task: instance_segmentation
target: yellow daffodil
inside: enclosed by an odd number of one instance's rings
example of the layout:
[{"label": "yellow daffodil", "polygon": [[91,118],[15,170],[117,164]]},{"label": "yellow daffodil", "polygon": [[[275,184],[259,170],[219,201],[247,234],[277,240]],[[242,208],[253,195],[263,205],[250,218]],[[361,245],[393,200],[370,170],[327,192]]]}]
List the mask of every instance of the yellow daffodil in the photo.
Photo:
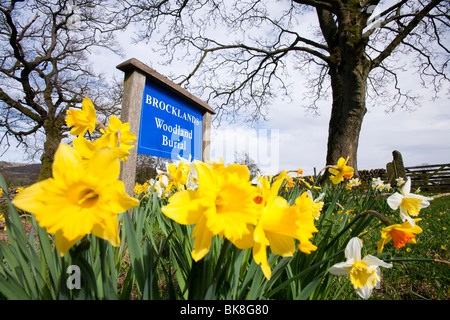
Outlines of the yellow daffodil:
[{"label": "yellow daffodil", "polygon": [[17,194],[19,194],[26,188],[22,187],[18,187],[16,191]]},{"label": "yellow daffodil", "polygon": [[132,145],[126,145],[126,148],[117,145],[117,140],[114,140],[115,134],[105,134],[98,139],[91,142],[82,136],[73,139],[73,144],[75,149],[81,156],[84,160],[88,160],[94,155],[96,151],[105,148],[110,148],[115,156],[121,160],[126,162],[127,156],[131,154],[128,150],[132,148]]},{"label": "yellow daffodil", "polygon": [[325,193],[321,193],[317,198],[313,199],[313,196],[311,192],[311,191],[308,190],[307,193],[309,198],[314,200],[313,201],[311,205],[312,213],[315,220],[318,220],[320,216],[320,214],[323,208],[324,204],[324,203],[325,202],[321,201],[325,195]]},{"label": "yellow daffodil", "polygon": [[434,198],[432,198],[410,193],[411,185],[411,179],[408,177],[407,181],[403,186],[400,192],[401,193],[397,192],[390,196],[387,200],[388,205],[394,210],[400,209],[400,216],[403,221],[409,221],[412,227],[414,227],[415,221],[410,216],[417,216],[421,208],[429,207],[430,203],[428,202]]},{"label": "yellow daffodil", "polygon": [[263,272],[266,278],[270,280],[271,274],[271,269],[267,259],[267,247],[269,247],[273,253],[284,257],[292,256],[295,252],[295,239],[299,240],[299,248],[302,252],[309,253],[317,248],[309,240],[313,237],[312,233],[317,232],[313,222],[314,221],[311,206],[314,202],[308,197],[306,191],[302,196],[297,198],[294,206],[290,206],[286,200],[278,195],[279,188],[286,176],[285,170],[277,178],[270,188],[268,179],[261,179],[261,195],[254,200],[260,206],[263,212],[254,231],[253,257],[256,263],[260,265]]},{"label": "yellow daffodil", "polygon": [[181,160],[177,166],[174,164],[169,164],[167,167],[168,174],[170,178],[169,179],[169,183],[166,189],[166,191],[168,191],[173,187],[178,190],[180,190],[184,187],[188,180],[190,169],[190,165]]},{"label": "yellow daffodil", "polygon": [[345,250],[346,261],[341,263],[336,264],[327,270],[332,274],[340,276],[345,275],[350,275],[350,280],[357,294],[364,299],[368,299],[370,296],[374,287],[380,282],[379,267],[391,268],[392,264],[387,263],[373,256],[368,255],[361,259],[361,250],[363,245],[361,240],[355,236],[349,242]]},{"label": "yellow daffodil", "polygon": [[198,176],[199,182],[197,189],[178,191],[169,198],[169,204],[162,208],[162,212],[171,219],[181,224],[195,225],[192,234],[194,240],[192,256],[195,261],[202,259],[209,251],[212,237],[216,235],[224,236],[240,249],[250,248],[253,244],[252,226],[257,223],[260,213],[253,199],[258,196],[258,191],[249,180],[249,171],[246,166],[235,164],[227,166],[214,166],[198,161],[193,161]]},{"label": "yellow daffodil", "polygon": [[349,159],[349,157],[345,159],[341,157],[338,161],[337,165],[329,168],[329,172],[332,174],[331,179],[333,183],[333,184],[337,184],[342,181],[346,178],[348,179],[353,177],[354,171],[355,170],[351,167],[346,165]]},{"label": "yellow daffodil", "polygon": [[111,146],[114,152],[119,156],[120,160],[126,162],[129,154],[129,150],[134,147],[132,144],[137,138],[130,130],[130,123],[122,123],[120,119],[116,116],[112,116],[109,120],[109,125],[106,130],[102,129],[103,136],[97,139],[97,143],[102,147],[107,146]]},{"label": "yellow daffodil", "polygon": [[106,127],[106,133],[110,133],[117,134],[118,141],[121,145],[124,144],[130,144],[136,140],[136,136],[133,133],[129,131],[130,129],[130,123],[122,123],[120,119],[119,118],[115,116],[111,116],[109,120],[109,125],[110,126]]},{"label": "yellow daffodil", "polygon": [[144,184],[141,184],[136,182],[134,188],[135,195],[139,196],[142,193],[147,193],[148,191],[149,186],[148,182],[144,182]]},{"label": "yellow daffodil", "polygon": [[[3,214],[4,213],[0,213],[0,222],[4,225],[3,230],[6,230],[6,225],[5,218]],[[2,190],[1,187],[0,190]]]},{"label": "yellow daffodil", "polygon": [[214,161],[209,161],[208,163],[214,168],[224,168],[225,166],[224,161],[222,157],[220,157],[218,162]]},{"label": "yellow daffodil", "polygon": [[[408,220],[402,224],[391,225],[381,230],[381,238],[378,243],[378,253],[381,253],[383,249],[385,244],[392,240],[394,243],[394,247],[399,248],[403,248],[407,242],[416,243],[415,234],[418,234],[422,232],[422,229],[416,224],[412,227]],[[414,219],[415,223],[422,219]]]},{"label": "yellow daffodil", "polygon": [[55,155],[52,171],[53,177],[37,183],[27,188],[13,199],[13,204],[20,209],[33,213],[40,226],[46,228],[47,232],[56,234],[55,243],[57,250],[63,255],[78,241],[86,235],[91,233],[100,238],[107,240],[114,246],[118,246],[120,241],[118,234],[118,214],[138,205],[139,201],[128,196],[125,192],[123,182],[118,180],[120,168],[119,160],[112,153],[110,148],[99,149],[85,165],[80,165],[83,161],[79,153],[66,144],[60,144]]},{"label": "yellow daffodil", "polygon": [[292,179],[289,179],[285,188],[287,189],[285,190],[288,190],[294,187],[295,185],[295,180],[291,178]]},{"label": "yellow daffodil", "polygon": [[67,110],[67,114],[65,119],[67,126],[72,127],[70,133],[70,134],[74,135],[83,136],[88,130],[90,134],[95,130],[96,118],[96,112],[93,104],[91,100],[87,97],[82,100],[82,109],[80,110],[71,109]]}]

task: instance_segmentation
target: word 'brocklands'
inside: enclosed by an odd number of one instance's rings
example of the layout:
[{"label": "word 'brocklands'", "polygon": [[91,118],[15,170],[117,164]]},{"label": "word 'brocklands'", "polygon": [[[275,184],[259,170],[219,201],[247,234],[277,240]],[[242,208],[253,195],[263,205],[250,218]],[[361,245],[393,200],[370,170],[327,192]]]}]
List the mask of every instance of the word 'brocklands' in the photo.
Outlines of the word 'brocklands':
[{"label": "word 'brocklands'", "polygon": [[148,104],[159,109],[177,117],[193,123],[193,124],[198,125],[200,124],[200,120],[194,116],[188,113],[182,111],[178,108],[166,103],[163,101],[151,96],[147,94],[146,97],[146,104]]}]

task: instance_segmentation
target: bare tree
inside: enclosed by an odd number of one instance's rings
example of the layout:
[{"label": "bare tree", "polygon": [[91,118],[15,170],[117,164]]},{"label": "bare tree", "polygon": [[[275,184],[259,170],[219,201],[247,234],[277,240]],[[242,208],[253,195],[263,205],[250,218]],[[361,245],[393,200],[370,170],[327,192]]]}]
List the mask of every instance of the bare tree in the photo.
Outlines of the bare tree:
[{"label": "bare tree", "polygon": [[260,170],[258,167],[257,163],[251,158],[248,152],[243,151],[241,152],[235,151],[235,155],[234,156],[235,160],[234,162],[238,164],[244,165],[248,167],[251,179],[257,175]]},{"label": "bare tree", "polygon": [[[192,67],[187,74],[173,76],[179,83],[205,97],[217,112],[217,120],[227,117],[242,119],[246,112],[246,121],[258,121],[265,118],[271,99],[280,94],[290,95],[299,84],[288,84],[290,71],[299,70],[309,77],[306,107],[317,111],[318,101],[328,96],[332,97],[326,164],[336,163],[339,157],[350,157],[349,165],[357,169],[357,151],[362,122],[367,110],[365,101],[388,101],[387,110],[399,107],[410,108],[419,102],[417,95],[401,88],[398,75],[401,68],[415,68],[418,72],[420,82],[437,94],[448,85],[448,60],[449,0],[304,0],[282,1],[266,0],[244,1],[207,0],[195,1],[127,1],[127,14],[135,21],[142,21],[140,39],[154,42],[156,26],[166,25],[169,31],[160,38],[162,55],[168,57],[168,63],[179,57],[186,63],[191,61]],[[308,25],[310,16],[315,19]]]},{"label": "bare tree", "polygon": [[101,77],[94,73],[89,63],[89,53],[96,47],[104,47],[118,53],[118,48],[113,37],[114,29],[110,28],[105,11],[105,2],[85,0],[76,2],[59,0],[45,1],[1,1],[0,8],[0,110],[2,117],[0,121],[1,142],[4,147],[9,147],[11,138],[26,146],[27,137],[40,133],[46,137],[41,158],[42,165],[39,180],[51,176],[51,166],[57,147],[65,136],[68,129],[65,124],[66,112],[68,108],[80,108],[82,99],[88,95],[96,106],[97,112],[106,116],[117,112],[117,106],[108,104],[110,100],[105,94],[108,90],[107,85]]}]

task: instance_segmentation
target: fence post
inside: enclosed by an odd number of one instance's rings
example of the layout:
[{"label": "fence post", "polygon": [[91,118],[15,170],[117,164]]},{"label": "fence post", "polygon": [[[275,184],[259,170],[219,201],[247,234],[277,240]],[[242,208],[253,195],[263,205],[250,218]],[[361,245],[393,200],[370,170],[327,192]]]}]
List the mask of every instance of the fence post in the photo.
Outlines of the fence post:
[{"label": "fence post", "polygon": [[399,151],[395,150],[392,152],[393,156],[393,161],[386,164],[386,169],[388,176],[388,181],[391,185],[395,185],[396,183],[395,179],[401,177],[405,179],[406,179],[406,173],[403,162],[401,153]]}]

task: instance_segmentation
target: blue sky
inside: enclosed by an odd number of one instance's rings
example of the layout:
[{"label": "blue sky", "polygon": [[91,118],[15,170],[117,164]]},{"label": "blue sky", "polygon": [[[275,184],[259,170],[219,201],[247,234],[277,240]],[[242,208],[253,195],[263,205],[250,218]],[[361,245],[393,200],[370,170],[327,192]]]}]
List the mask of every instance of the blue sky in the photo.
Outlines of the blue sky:
[{"label": "blue sky", "polygon": [[[235,151],[248,152],[253,160],[257,161],[262,169],[267,166],[268,158],[261,155],[273,155],[279,159],[272,158],[267,175],[280,170],[291,170],[302,168],[306,174],[312,174],[315,166],[319,171],[325,164],[326,150],[330,109],[324,102],[319,116],[308,115],[305,110],[295,104],[280,100],[269,107],[268,121],[262,123],[256,128],[240,125],[222,125],[212,133],[212,160],[218,160],[219,155],[232,161]],[[359,142],[358,163],[359,169],[385,168],[386,163],[392,160],[392,150],[399,150],[402,154],[406,166],[429,164],[448,163],[450,159],[450,108],[448,99],[444,97],[434,102],[424,90],[422,105],[412,112],[400,109],[390,113],[385,113],[385,106],[381,105],[369,108],[364,120]],[[149,62],[148,52],[145,47],[131,46],[125,57],[112,56],[108,59],[101,59],[96,62],[96,67],[110,76],[123,77],[122,72],[114,68],[120,63],[130,58],[136,58],[149,65],[164,75],[169,73],[170,68],[164,67]],[[254,138],[271,133],[278,138],[278,149],[274,151],[268,142]],[[10,149],[0,160],[7,161],[23,161],[21,153]],[[237,139],[234,150],[229,149],[233,146],[228,139],[230,135]],[[225,154],[215,149],[221,147],[224,142],[228,144]],[[268,149],[255,151],[251,146],[259,145]]]},{"label": "blue sky", "polygon": [[[218,160],[219,156],[232,161],[235,151],[248,152],[253,160],[257,161],[261,169],[268,168],[267,175],[283,170],[295,170],[301,167],[306,174],[312,174],[315,166],[318,172],[325,165],[328,125],[331,109],[331,101],[325,101],[320,104],[318,116],[311,115],[292,101],[298,101],[302,96],[302,87],[299,86],[291,101],[277,100],[270,106],[267,121],[259,124],[255,128],[244,125],[230,125],[223,124],[212,132],[212,160]],[[433,100],[433,92],[425,89],[415,82],[414,69],[410,73],[405,73],[400,76],[404,89],[418,93],[421,97],[421,104],[412,111],[399,108],[393,112],[385,113],[388,106],[381,104],[374,106],[368,106],[368,111],[364,119],[360,137],[358,153],[358,169],[385,168],[386,163],[392,161],[392,151],[397,150],[402,153],[405,166],[413,166],[425,164],[437,164],[450,162],[450,108],[448,96],[443,95],[440,99]],[[135,57],[165,76],[171,73],[179,67],[163,66],[158,63],[159,55],[152,56],[145,44],[128,45],[125,57],[112,56],[108,59],[98,59],[96,67],[108,74],[120,77],[124,75],[114,67],[122,62]],[[279,140],[277,150],[265,140],[271,133]],[[262,155],[271,155],[272,153],[279,158],[270,160]],[[237,141],[233,144],[227,140],[230,136]],[[255,145],[266,149],[255,149]],[[225,155],[219,150],[225,150]],[[235,150],[230,150],[235,145]]]},{"label": "blue sky", "polygon": [[[221,156],[232,161],[235,152],[248,152],[251,158],[257,162],[265,174],[272,174],[282,170],[295,170],[301,167],[306,174],[312,174],[315,167],[319,171],[325,164],[326,150],[331,101],[321,102],[318,116],[309,115],[300,107],[292,102],[279,99],[269,107],[268,121],[259,124],[255,129],[242,125],[223,125],[212,133],[212,160],[217,160]],[[443,94],[441,98],[433,101],[431,92],[423,89],[419,84],[414,82],[414,69],[402,74],[402,83],[405,89],[420,93],[422,97],[421,106],[411,112],[400,109],[390,113],[385,112],[387,107],[381,103],[375,106],[369,106],[361,130],[358,154],[358,169],[385,168],[386,163],[392,160],[392,150],[398,150],[402,153],[405,166],[446,163],[450,162],[450,109],[448,97]],[[153,54],[147,43],[129,44],[129,34],[122,34],[119,38],[125,52],[123,57],[100,51],[91,55],[95,70],[105,73],[105,77],[109,79],[115,76],[120,79],[124,74],[115,68],[120,63],[131,58],[136,58],[166,76],[181,66],[164,66],[158,63],[163,59],[157,54]],[[0,158],[1,161],[27,162],[22,156],[23,153],[12,148]],[[296,88],[292,101],[301,100],[302,86]],[[269,133],[276,138],[273,145],[269,145],[263,136]],[[237,141],[234,145],[223,137],[232,135]],[[217,149],[225,143],[229,146],[225,154]],[[270,159],[266,159],[269,154],[275,155]],[[263,148],[255,151],[255,145]]]}]

